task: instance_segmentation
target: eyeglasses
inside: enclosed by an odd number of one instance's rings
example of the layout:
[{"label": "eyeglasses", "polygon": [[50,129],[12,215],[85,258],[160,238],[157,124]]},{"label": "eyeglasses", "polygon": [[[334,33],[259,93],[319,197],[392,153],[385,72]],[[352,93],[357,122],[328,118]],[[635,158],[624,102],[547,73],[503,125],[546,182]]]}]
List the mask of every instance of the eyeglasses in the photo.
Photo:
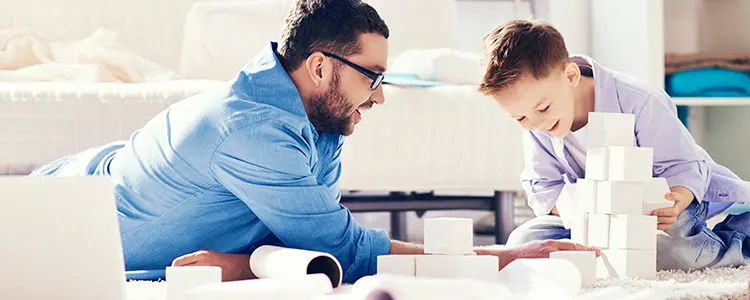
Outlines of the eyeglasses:
[{"label": "eyeglasses", "polygon": [[[320,52],[326,56],[334,58],[340,61],[354,69],[372,80],[372,82],[370,85],[370,89],[374,90],[378,88],[382,82],[384,78],[384,74],[374,72],[368,69],[356,64],[349,61],[339,56],[332,53],[326,52]],[[308,54],[308,56],[312,54]]]}]

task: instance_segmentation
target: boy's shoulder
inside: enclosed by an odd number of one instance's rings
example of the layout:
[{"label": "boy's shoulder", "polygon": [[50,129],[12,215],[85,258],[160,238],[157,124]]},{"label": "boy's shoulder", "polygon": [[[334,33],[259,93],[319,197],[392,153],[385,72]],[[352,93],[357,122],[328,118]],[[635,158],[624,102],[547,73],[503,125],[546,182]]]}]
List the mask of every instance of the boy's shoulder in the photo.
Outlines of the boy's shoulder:
[{"label": "boy's shoulder", "polygon": [[602,66],[597,64],[594,69],[598,69],[595,76],[595,88],[600,90],[596,92],[597,97],[596,101],[604,107],[611,107],[604,110],[614,110],[614,105],[619,106],[619,110],[623,113],[628,113],[637,114],[648,104],[653,104],[652,101],[663,102],[660,104],[672,105],[670,98],[663,89],[654,86],[640,79],[628,74]]}]

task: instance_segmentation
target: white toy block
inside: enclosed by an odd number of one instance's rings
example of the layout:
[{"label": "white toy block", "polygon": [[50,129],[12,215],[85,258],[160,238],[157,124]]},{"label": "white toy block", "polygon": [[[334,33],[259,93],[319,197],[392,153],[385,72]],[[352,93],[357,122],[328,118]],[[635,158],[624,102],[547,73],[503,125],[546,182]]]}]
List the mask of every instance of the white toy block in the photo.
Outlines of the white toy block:
[{"label": "white toy block", "polygon": [[597,213],[597,189],[598,181],[590,179],[578,179],[576,182],[576,206],[579,212],[590,213]]},{"label": "white toy block", "polygon": [[604,147],[588,148],[587,150],[586,157],[585,178],[588,179],[601,181],[608,180],[609,173],[608,169],[609,165],[609,161],[608,157],[609,152],[608,148]]},{"label": "white toy block", "polygon": [[670,189],[667,182],[665,178],[656,178],[652,178],[646,185],[644,194],[643,215],[649,215],[655,209],[671,207],[674,205],[674,201],[666,200],[665,195],[670,192]]},{"label": "white toy block", "polygon": [[576,266],[571,262],[567,260],[552,258],[520,258],[514,260],[502,269],[498,274],[496,283],[507,287],[515,297],[511,298],[494,297],[486,299],[573,299],[578,295],[581,290],[581,281],[580,272]]},{"label": "white toy block", "polygon": [[597,278],[638,278],[648,280],[653,280],[656,276],[656,250],[603,249],[601,255],[597,261]]},{"label": "white toy block", "polygon": [[389,274],[409,276],[416,276],[416,255],[381,255],[377,257],[377,274]]},{"label": "white toy block", "polygon": [[416,277],[441,278],[468,279],[474,279],[486,281],[492,281],[497,280],[497,274],[499,270],[499,261],[498,257],[489,255],[418,255],[416,258]]},{"label": "white toy block", "polygon": [[185,298],[187,293],[191,290],[198,287],[211,284],[220,283],[222,280],[222,270],[220,267],[204,266],[185,266],[181,267],[166,267],[165,273],[167,284],[167,300],[181,300]]},{"label": "white toy block", "polygon": [[589,213],[578,213],[573,220],[571,230],[571,241],[578,244],[587,245],[589,244],[588,239]]},{"label": "white toy block", "polygon": [[635,114],[590,112],[588,116],[587,135],[587,141],[586,145],[588,149],[597,147],[618,146],[633,146],[635,143]]},{"label": "white toy block", "polygon": [[565,184],[562,189],[555,204],[558,213],[562,221],[564,228],[569,229],[572,227],[572,221],[575,216],[577,212],[576,203],[576,184]]},{"label": "white toy block", "polygon": [[597,212],[601,214],[642,214],[643,208],[643,199],[645,184],[641,182],[615,181],[603,181],[598,183],[597,194]]},{"label": "white toy block", "polygon": [[653,149],[644,147],[609,147],[608,154],[609,163],[608,166],[608,179],[614,181],[648,182],[652,179],[653,169]]},{"label": "white toy block", "polygon": [[426,254],[461,255],[468,255],[473,253],[473,220],[469,218],[458,218],[442,217],[440,218],[427,218],[424,222],[424,250]]},{"label": "white toy block", "polygon": [[602,214],[590,214],[588,218],[588,245],[594,247],[604,248],[608,248],[609,241],[610,227],[610,215]]},{"label": "white toy block", "polygon": [[576,265],[581,274],[581,286],[590,286],[596,283],[596,253],[592,251],[558,251],[550,253],[550,258],[554,258],[567,260]]},{"label": "white toy block", "polygon": [[637,215],[633,214],[632,215],[621,214],[610,216],[610,227],[609,248],[614,249],[629,249],[652,250],[656,250],[657,220],[656,216]]}]

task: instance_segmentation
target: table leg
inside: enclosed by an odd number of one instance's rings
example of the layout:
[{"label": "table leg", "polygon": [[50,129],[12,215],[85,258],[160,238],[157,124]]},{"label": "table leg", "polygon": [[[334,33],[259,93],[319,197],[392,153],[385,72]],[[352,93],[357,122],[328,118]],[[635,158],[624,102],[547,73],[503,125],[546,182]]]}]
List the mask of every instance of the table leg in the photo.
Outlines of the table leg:
[{"label": "table leg", "polygon": [[494,196],[495,204],[494,202],[495,225],[496,244],[505,244],[510,233],[515,229],[514,216],[514,192],[506,192],[496,191]]}]

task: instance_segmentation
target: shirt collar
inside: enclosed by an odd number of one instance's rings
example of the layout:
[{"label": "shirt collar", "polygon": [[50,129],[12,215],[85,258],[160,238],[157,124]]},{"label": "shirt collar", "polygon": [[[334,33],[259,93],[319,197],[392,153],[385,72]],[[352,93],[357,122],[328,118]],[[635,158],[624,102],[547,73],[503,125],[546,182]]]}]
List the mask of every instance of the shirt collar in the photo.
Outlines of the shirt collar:
[{"label": "shirt collar", "polygon": [[270,42],[262,51],[262,52],[249,61],[242,69],[235,82],[232,87],[232,91],[237,94],[243,94],[245,99],[251,99],[255,102],[269,105],[288,112],[305,119],[309,122],[300,94],[295,85],[281,63],[277,53],[277,42]]},{"label": "shirt collar", "polygon": [[594,77],[594,83],[595,107],[594,111],[598,112],[621,113],[623,112],[620,104],[620,100],[617,91],[617,86],[612,72],[601,65],[596,61],[590,57],[583,55],[576,55],[574,56],[583,59],[591,65]]}]

